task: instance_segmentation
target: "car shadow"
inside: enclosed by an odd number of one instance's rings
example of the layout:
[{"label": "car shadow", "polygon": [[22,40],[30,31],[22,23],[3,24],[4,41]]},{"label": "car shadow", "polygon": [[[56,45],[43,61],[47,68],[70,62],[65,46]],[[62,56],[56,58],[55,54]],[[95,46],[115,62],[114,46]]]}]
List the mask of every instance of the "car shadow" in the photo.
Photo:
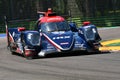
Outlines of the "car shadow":
[{"label": "car shadow", "polygon": [[[93,52],[79,51],[73,51],[75,52],[71,52],[59,53],[55,53],[49,54],[44,57],[35,56],[33,59],[32,57],[32,60],[40,59],[44,59],[57,58],[70,57],[81,56],[85,56],[94,55],[107,54],[111,52]],[[17,53],[13,53],[15,54],[11,54],[17,56],[24,58],[26,58],[22,55]],[[31,59],[30,59],[30,60],[31,60]]]},{"label": "car shadow", "polygon": [[80,56],[86,56],[93,55],[106,54],[111,53],[109,52],[89,52],[89,53],[85,51],[74,51],[76,52],[63,53],[57,53],[49,54],[44,57],[36,57],[33,59],[43,59],[56,58],[67,57]]}]

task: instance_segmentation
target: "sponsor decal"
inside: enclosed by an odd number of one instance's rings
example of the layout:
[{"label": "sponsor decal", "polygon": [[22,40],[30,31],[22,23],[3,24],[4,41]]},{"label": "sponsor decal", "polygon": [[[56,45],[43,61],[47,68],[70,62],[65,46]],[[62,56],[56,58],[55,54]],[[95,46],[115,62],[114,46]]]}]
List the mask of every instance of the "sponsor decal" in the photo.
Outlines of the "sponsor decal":
[{"label": "sponsor decal", "polygon": [[[50,43],[58,49],[61,50],[67,50],[71,48],[73,44],[74,40],[74,37],[73,39],[70,47],[66,49],[64,49],[59,45],[56,43],[45,34],[43,34]],[[70,36],[64,36],[64,38],[70,38]],[[56,38],[57,37],[53,37],[56,39],[60,39],[60,37]]]},{"label": "sponsor decal", "polygon": [[75,47],[84,47],[84,44],[75,44]]},{"label": "sponsor decal", "polygon": [[67,42],[63,42],[65,43],[60,43],[60,45],[66,45],[70,43]]},{"label": "sponsor decal", "polygon": [[64,31],[58,31],[60,32],[56,31],[51,33],[54,34],[64,34],[66,32]]},{"label": "sponsor decal", "polygon": [[62,39],[69,39],[71,37],[69,36],[61,36],[59,37],[53,37],[53,40]]}]

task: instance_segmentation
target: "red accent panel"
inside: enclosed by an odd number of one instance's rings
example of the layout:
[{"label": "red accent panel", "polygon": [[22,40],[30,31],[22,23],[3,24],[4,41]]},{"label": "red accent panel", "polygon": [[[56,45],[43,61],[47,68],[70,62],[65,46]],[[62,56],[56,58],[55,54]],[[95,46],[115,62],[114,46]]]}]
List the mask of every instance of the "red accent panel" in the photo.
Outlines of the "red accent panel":
[{"label": "red accent panel", "polygon": [[36,54],[35,50],[25,50],[25,55],[28,56],[32,56]]},{"label": "red accent panel", "polygon": [[44,35],[49,42],[55,47],[59,50],[62,50],[54,43],[47,37],[46,37],[45,33]]},{"label": "red accent panel", "polygon": [[83,22],[83,26],[86,26],[92,23],[88,21],[84,21],[86,22]]},{"label": "red accent panel", "polygon": [[51,22],[57,22],[64,21],[64,18],[59,16],[53,16],[49,17],[43,17],[39,19],[40,21],[40,23]]},{"label": "red accent panel", "polygon": [[19,32],[27,30],[24,28],[26,27],[18,27],[18,30]]},{"label": "red accent panel", "polygon": [[18,47],[16,51],[16,52],[22,54],[20,49]]}]

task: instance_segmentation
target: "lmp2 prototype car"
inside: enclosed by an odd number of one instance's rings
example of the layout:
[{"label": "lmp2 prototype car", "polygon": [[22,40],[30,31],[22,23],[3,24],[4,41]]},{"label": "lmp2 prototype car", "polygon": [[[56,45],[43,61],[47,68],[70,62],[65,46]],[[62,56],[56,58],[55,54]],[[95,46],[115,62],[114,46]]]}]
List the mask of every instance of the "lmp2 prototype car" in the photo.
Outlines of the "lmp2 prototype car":
[{"label": "lmp2 prototype car", "polygon": [[99,51],[98,49],[100,45],[100,41],[101,39],[95,26],[90,24],[90,22],[84,22],[84,24],[82,27],[78,28],[76,26],[74,22],[70,22],[68,23],[63,17],[55,15],[57,14],[51,11],[53,10],[49,9],[48,10],[47,12],[38,12],[39,16],[39,18],[37,21],[35,28],[35,30],[26,30],[25,27],[9,28],[8,29],[6,24],[6,30],[8,42],[8,46],[12,54],[13,52],[18,53],[24,55],[27,59],[31,59],[35,56],[40,56],[42,57],[48,54],[55,53],[63,52],[80,51],[82,50],[90,52],[94,52]]}]

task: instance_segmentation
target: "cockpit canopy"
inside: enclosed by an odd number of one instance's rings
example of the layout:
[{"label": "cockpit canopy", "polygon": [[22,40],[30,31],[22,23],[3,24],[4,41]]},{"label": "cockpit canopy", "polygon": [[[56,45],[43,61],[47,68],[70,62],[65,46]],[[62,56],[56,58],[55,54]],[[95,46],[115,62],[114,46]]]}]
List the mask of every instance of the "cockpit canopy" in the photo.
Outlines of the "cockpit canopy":
[{"label": "cockpit canopy", "polygon": [[62,31],[69,31],[70,29],[70,28],[67,22],[66,21],[62,21],[60,22],[51,22],[41,23],[39,26],[41,31],[44,32],[49,32]]},{"label": "cockpit canopy", "polygon": [[65,21],[65,19],[63,17],[59,16],[56,15],[55,12],[52,11],[50,7],[47,12],[38,12],[39,15],[43,15],[40,17],[39,16],[38,22],[38,26],[37,24],[38,28],[37,27],[38,31],[46,32],[50,32],[61,31],[66,31],[70,30],[70,27],[67,21]]},{"label": "cockpit canopy", "polygon": [[64,18],[60,16],[59,16],[54,12],[53,12],[51,8],[50,9],[49,7],[47,12],[38,12],[39,17],[38,21],[41,23],[50,22],[55,22],[64,21]]},{"label": "cockpit canopy", "polygon": [[58,22],[65,21],[63,17],[59,16],[52,16],[48,17],[50,16],[44,16],[46,17],[42,17],[39,19],[40,23],[53,22]]}]

